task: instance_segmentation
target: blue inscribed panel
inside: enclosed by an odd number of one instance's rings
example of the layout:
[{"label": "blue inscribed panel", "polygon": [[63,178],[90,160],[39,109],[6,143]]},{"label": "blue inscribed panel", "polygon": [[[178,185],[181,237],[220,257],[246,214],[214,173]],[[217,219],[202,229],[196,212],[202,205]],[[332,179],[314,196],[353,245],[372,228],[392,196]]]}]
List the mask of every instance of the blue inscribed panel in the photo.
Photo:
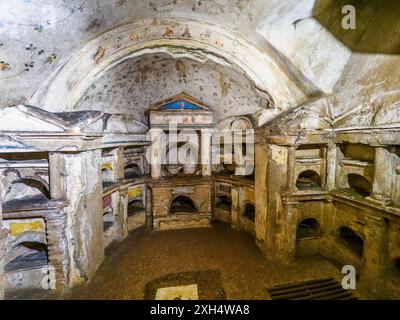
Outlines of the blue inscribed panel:
[{"label": "blue inscribed panel", "polygon": [[199,110],[203,109],[199,106],[182,99],[175,101],[167,104],[162,107],[162,109],[169,110],[177,110],[181,109],[186,110]]}]

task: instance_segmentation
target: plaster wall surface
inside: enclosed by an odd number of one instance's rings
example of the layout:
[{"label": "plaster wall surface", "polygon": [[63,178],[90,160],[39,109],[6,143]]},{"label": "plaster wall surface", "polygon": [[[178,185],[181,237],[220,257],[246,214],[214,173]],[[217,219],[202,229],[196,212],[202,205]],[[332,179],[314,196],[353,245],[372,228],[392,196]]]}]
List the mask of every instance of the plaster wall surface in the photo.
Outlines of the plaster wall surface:
[{"label": "plaster wall surface", "polygon": [[58,198],[63,198],[68,200],[69,206],[65,209],[68,215],[67,228],[67,235],[68,249],[71,263],[70,266],[70,285],[76,285],[90,278],[104,259],[103,223],[102,222],[102,187],[100,170],[101,164],[101,150],[90,151],[73,154],[54,154],[50,155],[50,164],[55,176],[59,178],[51,182],[52,186],[53,197]]},{"label": "plaster wall surface", "polygon": [[157,54],[134,59],[126,60],[107,73],[97,82],[92,85],[74,108],[76,110],[82,110],[95,109],[101,111],[119,113],[132,113],[138,121],[147,122],[145,112],[149,105],[180,93],[184,92],[200,100],[213,108],[214,122],[230,116],[255,113],[267,109],[273,109],[272,99],[258,90],[254,86],[247,78],[231,69],[222,67],[212,62],[204,63],[188,59],[174,59],[167,55]]}]

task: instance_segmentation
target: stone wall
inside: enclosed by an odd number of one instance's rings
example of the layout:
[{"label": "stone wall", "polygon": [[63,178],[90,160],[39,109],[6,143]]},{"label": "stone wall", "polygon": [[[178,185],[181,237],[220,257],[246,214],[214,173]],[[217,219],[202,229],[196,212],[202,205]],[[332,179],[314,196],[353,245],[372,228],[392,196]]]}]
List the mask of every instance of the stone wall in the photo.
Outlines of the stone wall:
[{"label": "stone wall", "polygon": [[6,244],[8,231],[0,228],[0,299],[1,301],[4,297],[5,289],[6,286],[4,272],[4,264],[5,250],[5,246]]},{"label": "stone wall", "polygon": [[70,279],[69,287],[78,284],[91,278],[104,258],[104,248],[102,211],[102,187],[100,170],[101,162],[101,150],[83,152],[68,154],[54,153],[50,155],[50,169],[52,173],[50,180],[52,198],[57,199],[66,199],[70,205],[66,208],[67,216],[67,233],[68,249],[71,263],[70,268]]}]

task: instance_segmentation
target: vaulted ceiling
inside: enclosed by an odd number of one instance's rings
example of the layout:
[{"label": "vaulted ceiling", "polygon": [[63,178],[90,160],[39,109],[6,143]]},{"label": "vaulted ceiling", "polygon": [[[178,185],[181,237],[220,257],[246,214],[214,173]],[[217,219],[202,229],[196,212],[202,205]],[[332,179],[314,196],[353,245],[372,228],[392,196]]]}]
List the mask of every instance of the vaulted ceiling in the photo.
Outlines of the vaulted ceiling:
[{"label": "vaulted ceiling", "polygon": [[[400,102],[399,79],[394,75],[399,71],[400,31],[400,10],[398,1],[387,1],[383,4],[368,4],[360,0],[345,1],[357,8],[357,30],[344,30],[340,28],[344,1],[324,0],[155,0],[151,1],[131,0],[40,0],[0,0],[0,107],[24,103],[55,112],[89,109],[131,113],[142,121],[147,104],[184,91],[215,107],[219,118],[240,114],[257,113],[261,124],[281,112],[304,104],[319,97],[329,96],[332,116],[342,125],[355,125],[353,119],[367,123],[377,111],[390,110]],[[371,109],[364,115],[366,106]]]}]

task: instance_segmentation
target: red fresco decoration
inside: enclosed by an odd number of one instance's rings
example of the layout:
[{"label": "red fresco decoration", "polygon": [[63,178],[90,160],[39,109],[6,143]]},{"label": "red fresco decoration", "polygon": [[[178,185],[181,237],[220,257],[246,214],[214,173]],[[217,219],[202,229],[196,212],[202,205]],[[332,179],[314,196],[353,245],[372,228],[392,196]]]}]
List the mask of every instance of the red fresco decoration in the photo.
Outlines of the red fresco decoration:
[{"label": "red fresco decoration", "polygon": [[111,207],[111,196],[107,196],[103,198],[103,209],[105,209],[109,207]]}]

